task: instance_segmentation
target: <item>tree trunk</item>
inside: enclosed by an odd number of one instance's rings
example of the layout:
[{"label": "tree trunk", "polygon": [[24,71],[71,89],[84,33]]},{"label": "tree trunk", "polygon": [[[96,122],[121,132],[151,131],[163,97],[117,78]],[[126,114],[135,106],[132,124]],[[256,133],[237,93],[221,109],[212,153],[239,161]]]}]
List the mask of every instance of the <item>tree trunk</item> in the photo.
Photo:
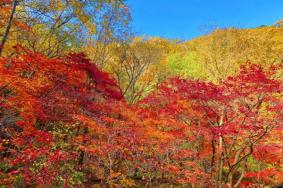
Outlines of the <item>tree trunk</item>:
[{"label": "tree trunk", "polygon": [[10,30],[10,29],[12,25],[12,23],[16,9],[17,4],[18,2],[17,0],[13,0],[12,3],[12,9],[9,19],[8,24],[6,28],[5,32],[0,45],[0,56],[1,56],[3,49],[4,46],[7,40]]},{"label": "tree trunk", "polygon": [[223,166],[223,162],[222,158],[223,152],[222,154],[223,141],[221,135],[219,138],[219,150],[218,152],[219,154],[217,162],[218,166],[218,176],[217,187],[220,188],[222,187],[222,180]]}]

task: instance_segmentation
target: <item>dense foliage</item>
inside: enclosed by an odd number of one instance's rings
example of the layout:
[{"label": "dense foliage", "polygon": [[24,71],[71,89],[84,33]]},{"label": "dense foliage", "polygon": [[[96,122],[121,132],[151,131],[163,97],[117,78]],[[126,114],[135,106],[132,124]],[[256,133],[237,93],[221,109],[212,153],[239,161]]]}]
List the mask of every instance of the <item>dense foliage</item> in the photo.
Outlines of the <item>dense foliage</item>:
[{"label": "dense foliage", "polygon": [[[19,54],[13,58],[1,58],[1,185],[26,186],[64,186],[103,185],[109,187],[124,186],[169,184],[182,185],[186,184],[204,187],[226,185],[235,186],[253,184],[279,184],[282,180],[282,106],[282,82],[271,78],[279,67],[264,71],[260,66],[249,63],[242,66],[239,75],[230,77],[218,84],[207,82],[174,78],[160,84],[158,90],[136,104],[128,106],[119,89],[109,75],[100,71],[83,54],[71,54],[62,58],[51,58],[18,48]],[[272,176],[265,177],[265,173],[271,173]]]},{"label": "dense foliage", "polygon": [[0,187],[176,187],[283,187],[283,69],[282,64],[283,42],[282,20],[273,25],[254,29],[239,29],[231,28],[215,31],[210,34],[187,42],[183,42],[157,38],[131,36],[128,26],[130,19],[128,8],[124,1],[100,0],[0,0],[0,183]]}]

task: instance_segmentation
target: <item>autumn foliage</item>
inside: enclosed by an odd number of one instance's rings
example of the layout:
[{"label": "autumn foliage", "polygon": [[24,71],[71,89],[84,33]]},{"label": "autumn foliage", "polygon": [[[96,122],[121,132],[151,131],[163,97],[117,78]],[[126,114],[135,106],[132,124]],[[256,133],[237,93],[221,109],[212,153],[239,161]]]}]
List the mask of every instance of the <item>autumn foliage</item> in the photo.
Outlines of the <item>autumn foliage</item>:
[{"label": "autumn foliage", "polygon": [[[15,181],[15,176],[23,176],[27,185],[31,182],[36,182],[36,184],[51,183],[53,178],[57,177],[58,171],[57,163],[73,158],[72,154],[60,149],[56,144],[56,140],[61,139],[62,135],[61,131],[76,131],[76,137],[80,135],[80,129],[87,129],[80,125],[78,117],[83,116],[92,115],[97,118],[101,118],[100,112],[94,107],[101,103],[106,99],[120,101],[122,97],[114,81],[107,74],[100,71],[81,54],[71,54],[63,59],[50,59],[42,55],[25,51],[12,59],[1,58],[1,65],[1,151],[4,164],[9,165],[4,167],[1,180],[4,184],[10,184]],[[64,140],[68,139],[69,134],[65,134]]]},{"label": "autumn foliage", "polygon": [[238,75],[229,77],[218,84],[208,82],[173,78],[161,83],[156,91],[134,105],[127,104],[114,80],[106,73],[101,71],[82,54],[70,54],[61,58],[50,58],[18,47],[16,56],[12,58],[0,58],[1,106],[0,139],[0,184],[5,186],[20,187],[81,187],[85,186],[122,187],[169,185],[187,185],[201,187],[226,187],[270,185],[279,185],[283,182],[282,159],[282,117],[282,92],[283,88],[282,81],[272,78],[281,67],[272,67],[268,70],[264,70],[258,65],[247,63],[242,66]]},{"label": "autumn foliage", "polygon": [[228,188],[241,187],[283,187],[283,57],[283,29],[281,20],[270,26],[242,29],[233,28],[217,29],[210,33],[189,41],[173,40],[150,36],[137,37],[131,29],[131,16],[127,0],[0,0],[0,188],[21,187],[57,188],[82,187],[122,188],[127,187],[189,187],[193,188],[206,187]]}]

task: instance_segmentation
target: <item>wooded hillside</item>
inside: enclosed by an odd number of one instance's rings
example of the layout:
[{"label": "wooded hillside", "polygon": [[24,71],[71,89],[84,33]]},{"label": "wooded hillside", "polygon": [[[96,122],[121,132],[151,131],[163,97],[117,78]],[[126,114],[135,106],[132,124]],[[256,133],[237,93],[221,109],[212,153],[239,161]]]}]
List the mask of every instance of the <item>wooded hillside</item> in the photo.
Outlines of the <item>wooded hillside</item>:
[{"label": "wooded hillside", "polygon": [[95,0],[0,0],[0,7],[0,158],[0,187],[110,187],[259,187],[283,187],[283,28],[280,20],[276,25],[247,29],[233,28],[217,29],[206,35],[187,41],[172,40],[155,37],[142,37],[133,35],[130,28],[131,15],[125,1]]}]

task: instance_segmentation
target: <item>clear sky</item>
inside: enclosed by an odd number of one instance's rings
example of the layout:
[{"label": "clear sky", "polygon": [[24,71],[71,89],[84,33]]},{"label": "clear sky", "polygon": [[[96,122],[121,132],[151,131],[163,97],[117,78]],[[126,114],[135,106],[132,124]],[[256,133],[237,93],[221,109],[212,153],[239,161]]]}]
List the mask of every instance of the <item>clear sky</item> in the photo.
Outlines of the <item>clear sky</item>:
[{"label": "clear sky", "polygon": [[205,33],[216,27],[227,27],[232,26],[244,28],[251,27],[256,27],[262,25],[271,25],[283,17],[283,0],[127,0],[128,5],[130,6],[133,20],[132,24],[132,28],[137,35],[146,35],[180,39],[190,39],[196,37]]}]

